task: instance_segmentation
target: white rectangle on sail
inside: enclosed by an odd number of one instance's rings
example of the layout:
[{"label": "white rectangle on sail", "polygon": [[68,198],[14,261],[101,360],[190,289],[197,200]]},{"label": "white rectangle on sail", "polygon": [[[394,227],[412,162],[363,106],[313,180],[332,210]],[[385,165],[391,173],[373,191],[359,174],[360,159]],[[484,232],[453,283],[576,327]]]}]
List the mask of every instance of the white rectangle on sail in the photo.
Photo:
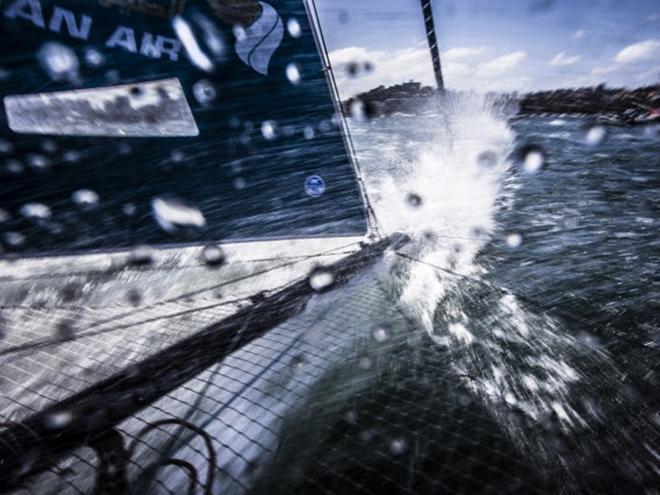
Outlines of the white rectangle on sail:
[{"label": "white rectangle on sail", "polygon": [[163,80],[96,88],[25,95],[12,95],[4,98],[4,104],[10,129],[15,133],[26,134],[73,136],[133,137],[175,137],[198,136],[199,130],[179,80],[172,78]]}]

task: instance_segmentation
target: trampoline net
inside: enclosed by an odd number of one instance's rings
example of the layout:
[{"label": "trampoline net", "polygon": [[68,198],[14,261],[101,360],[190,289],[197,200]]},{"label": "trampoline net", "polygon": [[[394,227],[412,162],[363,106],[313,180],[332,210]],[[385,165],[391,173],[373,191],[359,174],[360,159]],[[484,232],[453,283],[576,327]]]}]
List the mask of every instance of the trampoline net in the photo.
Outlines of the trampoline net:
[{"label": "trampoline net", "polygon": [[[403,265],[381,261],[364,268],[333,289],[291,302],[274,290],[256,297],[227,301],[219,284],[158,300],[134,298],[125,304],[83,306],[69,293],[70,303],[3,307],[5,338],[2,342],[3,394],[1,408],[4,442],[22,434],[29,448],[15,450],[18,469],[9,476],[15,493],[359,493],[552,493],[554,481],[539,472],[536,458],[525,456],[499,415],[488,408],[469,383],[486,377],[463,375],[454,352],[437,344],[400,303],[400,289],[392,282]],[[100,293],[133,278],[149,276],[148,269],[135,269],[86,280]],[[71,442],[58,439],[57,433],[77,425],[95,433]],[[226,353],[218,358],[216,344],[205,346],[189,338],[206,333],[214,341],[230,344]],[[466,291],[466,304],[497,296],[476,286]],[[318,269],[298,276],[300,287],[317,286]],[[98,395],[98,383],[122,375],[108,395]],[[173,388],[171,380],[181,370],[199,370]],[[132,413],[106,428],[127,403],[132,404]],[[271,302],[292,309],[280,323]],[[155,359],[156,371],[146,376],[142,364]],[[186,267],[186,275],[208,272],[208,267]],[[37,431],[28,426],[34,414],[40,415]],[[240,337],[256,328],[261,329],[244,342]],[[586,358],[598,366],[598,358],[585,353]],[[73,405],[65,401],[72,396],[80,399]],[[69,281],[69,292],[81,286]],[[49,438],[40,443],[40,430]],[[162,353],[178,347],[176,355]],[[231,320],[236,327],[222,327]]]}]

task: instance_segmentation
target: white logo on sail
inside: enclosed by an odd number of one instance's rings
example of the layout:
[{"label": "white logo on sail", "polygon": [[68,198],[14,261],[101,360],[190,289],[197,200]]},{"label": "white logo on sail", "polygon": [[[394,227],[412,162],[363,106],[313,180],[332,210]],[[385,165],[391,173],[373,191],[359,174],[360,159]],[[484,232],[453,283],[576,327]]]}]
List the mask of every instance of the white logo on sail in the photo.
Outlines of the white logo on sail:
[{"label": "white logo on sail", "polygon": [[236,52],[241,60],[257,72],[263,75],[268,75],[268,70],[272,57],[282,42],[284,31],[283,22],[275,9],[267,3],[261,2],[262,10],[261,15],[253,24],[246,28],[237,27],[235,33],[237,38],[236,45]]}]

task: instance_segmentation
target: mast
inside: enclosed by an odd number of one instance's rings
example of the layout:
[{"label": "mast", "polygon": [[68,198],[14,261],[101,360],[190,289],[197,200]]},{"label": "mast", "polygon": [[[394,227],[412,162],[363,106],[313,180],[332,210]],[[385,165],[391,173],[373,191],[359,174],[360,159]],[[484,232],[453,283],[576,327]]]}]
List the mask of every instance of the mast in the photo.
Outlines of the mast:
[{"label": "mast", "polygon": [[426,32],[433,63],[433,68],[439,93],[444,93],[445,90],[440,57],[436,34],[435,26],[432,9],[431,0],[421,0],[421,5],[423,13]]}]

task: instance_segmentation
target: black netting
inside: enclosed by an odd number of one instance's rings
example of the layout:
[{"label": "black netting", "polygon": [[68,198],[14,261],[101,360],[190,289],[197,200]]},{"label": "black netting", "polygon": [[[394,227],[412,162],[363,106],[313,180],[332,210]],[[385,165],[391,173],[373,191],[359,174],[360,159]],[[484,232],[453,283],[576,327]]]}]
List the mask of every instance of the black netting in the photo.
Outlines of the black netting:
[{"label": "black netting", "polygon": [[[146,300],[135,305],[31,307],[22,303],[4,309],[7,336],[1,349],[3,370],[2,431],[3,452],[16,456],[2,474],[12,490],[41,493],[546,493],[568,486],[596,493],[623,480],[615,471],[609,478],[597,467],[604,451],[621,449],[611,462],[618,463],[629,447],[593,428],[564,429],[559,405],[554,414],[534,418],[553,397],[563,397],[563,390],[549,391],[559,376],[536,374],[540,388],[549,388],[529,395],[528,410],[523,412],[522,392],[508,389],[510,381],[499,382],[492,361],[524,376],[524,363],[537,359],[536,346],[512,339],[515,330],[531,324],[547,349],[566,352],[560,336],[544,336],[549,317],[537,312],[524,325],[492,302],[511,295],[444,270],[448,292],[435,313],[435,332],[428,332],[403,301],[402,286],[394,282],[418,260],[388,254],[382,261],[378,249],[354,254],[329,269],[332,290],[319,289],[305,271],[285,289],[277,287],[258,296],[228,301],[218,297],[212,285],[160,301]],[[460,307],[478,339],[467,346],[449,346],[437,331],[452,314],[452,307]],[[569,354],[553,356],[559,362],[581,360],[580,373],[605,375],[612,372],[601,352],[576,343]],[[570,414],[574,407],[586,418],[585,396],[606,396],[609,390],[589,390],[576,382],[562,405]],[[96,283],[99,292],[116,277],[135,276],[124,273]],[[574,479],[576,466],[585,479]],[[508,339],[507,349],[497,347]]]}]

